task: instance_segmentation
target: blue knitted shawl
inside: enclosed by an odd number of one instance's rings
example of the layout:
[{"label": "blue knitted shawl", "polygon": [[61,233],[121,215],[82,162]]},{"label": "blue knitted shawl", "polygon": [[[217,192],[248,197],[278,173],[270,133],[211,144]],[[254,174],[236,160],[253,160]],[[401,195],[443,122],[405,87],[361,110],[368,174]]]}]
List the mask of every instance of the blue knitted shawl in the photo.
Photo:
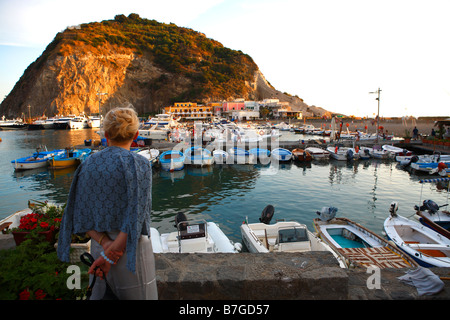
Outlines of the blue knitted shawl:
[{"label": "blue knitted shawl", "polygon": [[90,230],[95,230],[99,232],[112,231],[121,231],[127,234],[126,252],[127,256],[127,268],[134,273],[135,271],[137,243],[141,235],[150,235],[151,190],[152,182],[152,175],[151,164],[146,158],[119,147],[112,146],[91,155],[78,167],[74,175],[61,225],[57,249],[58,257],[63,261],[69,261],[69,253],[72,234],[82,234]]}]

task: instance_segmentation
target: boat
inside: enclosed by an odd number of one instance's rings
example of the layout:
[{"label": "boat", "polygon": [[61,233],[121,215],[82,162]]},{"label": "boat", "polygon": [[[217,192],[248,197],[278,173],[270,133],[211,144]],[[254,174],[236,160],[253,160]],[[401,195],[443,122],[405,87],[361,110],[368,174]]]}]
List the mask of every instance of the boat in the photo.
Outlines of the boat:
[{"label": "boat", "polygon": [[23,122],[20,118],[19,120],[0,120],[0,130],[14,130],[23,129],[27,128],[28,124]]},{"label": "boat", "polygon": [[330,207],[323,207],[321,211],[317,211],[319,217],[313,220],[315,230],[323,241],[324,241],[344,260],[347,268],[366,268],[370,266],[375,266],[381,269],[386,268],[406,268],[418,266],[416,262],[387,241],[373,232],[357,223],[345,218],[339,218],[335,217],[338,208]]},{"label": "boat", "polygon": [[161,234],[155,227],[150,227],[152,245],[154,253],[237,253],[241,251],[242,246],[238,243],[234,243],[227,237],[216,223],[203,220],[197,221],[187,221],[186,216],[182,213],[178,213],[175,220],[177,231]]},{"label": "boat", "polygon": [[14,213],[1,220],[0,221],[0,232],[5,233],[14,228],[19,227],[21,218],[24,216],[33,212],[31,208],[27,208],[22,210],[21,210]]},{"label": "boat", "polygon": [[339,161],[343,161],[358,160],[360,156],[359,155],[354,148],[349,147],[335,146],[328,146],[327,149],[330,155],[330,157]]},{"label": "boat", "polygon": [[69,121],[74,117],[59,117],[61,118],[56,118],[54,121],[53,128],[56,129],[69,129]]},{"label": "boat", "polygon": [[270,156],[270,150],[262,148],[253,148],[249,150],[250,155],[251,154],[254,155],[254,156],[258,162],[258,159],[261,163],[266,164],[269,162]]},{"label": "boat", "polygon": [[43,119],[37,120],[32,123],[28,125],[28,130],[40,130],[53,129],[55,119],[51,118],[52,119]]},{"label": "boat", "polygon": [[370,151],[369,153],[369,148],[362,147],[360,148],[359,146],[355,146],[355,150],[358,154],[359,155],[359,159],[363,160],[367,160],[371,158]]},{"label": "boat", "polygon": [[439,153],[432,153],[434,154],[419,155],[415,155],[411,157],[410,161],[405,161],[402,163],[405,167],[410,166],[413,170],[427,173],[432,174],[438,174],[445,177],[450,174],[450,155],[442,155]]},{"label": "boat", "polygon": [[211,151],[205,148],[203,148],[199,146],[193,146],[195,147],[191,147],[185,151],[185,163],[188,164],[200,166],[208,166],[213,164],[214,162],[214,158],[212,155]]},{"label": "boat", "polygon": [[312,157],[311,153],[303,149],[297,148],[293,150],[292,153],[294,160],[303,161],[312,161]]},{"label": "boat", "polygon": [[223,150],[217,149],[213,151],[214,162],[217,164],[226,164],[229,159],[231,159],[231,158],[227,152]]},{"label": "boat", "polygon": [[387,144],[382,146],[382,149],[389,152],[390,153],[390,157],[394,159],[398,162],[401,162],[410,161],[413,156],[413,152],[406,149],[404,149],[390,145]]},{"label": "boat", "polygon": [[314,160],[324,160],[329,159],[330,155],[330,153],[326,150],[321,148],[315,147],[308,147],[304,149],[306,150],[305,151],[309,152],[312,156]]},{"label": "boat", "polygon": [[359,153],[361,154],[361,152],[368,153],[370,156],[371,157],[375,159],[380,159],[385,160],[390,158],[390,152],[385,150],[384,150],[378,146],[374,146],[371,148],[362,146],[360,149]]},{"label": "boat", "polygon": [[292,152],[286,149],[282,148],[276,148],[271,151],[271,156],[273,160],[282,161],[290,161],[292,158]]},{"label": "boat", "polygon": [[384,222],[384,229],[389,240],[393,241],[397,247],[413,258],[417,263],[423,267],[450,267],[450,239],[419,223],[406,218],[397,214],[398,204],[394,201],[389,208],[389,216]]},{"label": "boat", "polygon": [[158,149],[151,148],[153,149],[147,148],[146,149],[138,151],[137,154],[141,155],[148,159],[151,163],[153,166],[157,161],[160,153]]},{"label": "boat", "polygon": [[162,170],[169,171],[174,171],[181,170],[184,168],[185,156],[181,151],[177,150],[170,150],[165,152],[164,152],[160,155],[159,159],[161,166]]},{"label": "boat", "polygon": [[64,153],[66,151],[63,149],[49,151],[45,150],[46,151],[40,151],[40,148],[37,148],[37,151],[31,156],[21,158],[10,161],[15,170],[28,170],[46,167],[48,166],[48,160],[53,156]]},{"label": "boat", "polygon": [[89,118],[88,116],[87,127],[90,128],[100,128],[102,119],[102,117],[98,116],[90,116]]},{"label": "boat", "polygon": [[[447,210],[441,210],[442,207],[448,206],[448,203],[443,205],[439,205],[435,202],[431,200],[424,200],[421,206],[415,205],[414,208],[419,221],[424,225],[445,236],[445,237],[450,238],[450,212]],[[438,182],[442,181],[446,182],[450,181],[450,178],[439,178],[435,179],[425,179],[418,181],[421,183],[434,182]],[[450,189],[450,183],[448,188]]]},{"label": "boat", "polygon": [[84,160],[90,154],[92,150],[88,148],[84,149],[72,149],[68,148],[63,152],[52,156],[48,158],[50,168],[55,169],[59,169],[71,167],[76,166]]},{"label": "boat", "polygon": [[85,128],[85,125],[87,128],[88,119],[84,117],[78,116],[71,118],[68,122],[68,128],[71,129],[81,129]]},{"label": "boat", "polygon": [[237,147],[233,147],[228,150],[229,155],[233,157],[234,162],[238,163],[239,164],[243,164],[256,163],[257,160],[255,156],[248,151],[242,148]]},{"label": "boat", "polygon": [[[287,252],[298,252],[321,251],[328,251],[334,255],[339,263],[339,258],[325,242],[308,230],[307,226],[296,221],[278,221],[274,224],[269,224],[275,212],[273,205],[267,205],[262,212],[261,216],[258,223],[248,223],[248,217],[240,227],[242,239],[244,244],[250,253]],[[345,267],[341,260],[340,267]]]}]

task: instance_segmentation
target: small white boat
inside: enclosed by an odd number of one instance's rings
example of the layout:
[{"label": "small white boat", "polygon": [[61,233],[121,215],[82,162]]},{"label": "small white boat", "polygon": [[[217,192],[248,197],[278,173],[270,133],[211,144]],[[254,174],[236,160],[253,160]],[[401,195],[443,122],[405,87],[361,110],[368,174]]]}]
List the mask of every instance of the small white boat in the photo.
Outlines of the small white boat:
[{"label": "small white boat", "polygon": [[401,251],[387,241],[368,229],[346,218],[335,218],[336,208],[323,207],[321,211],[316,213],[320,216],[314,219],[314,226],[321,239],[324,241],[344,260],[347,267],[361,267],[366,268],[372,265],[382,268],[398,268],[417,267],[416,263]]},{"label": "small white boat", "polygon": [[269,224],[274,213],[274,207],[269,205],[264,208],[258,223],[248,223],[247,219],[240,227],[243,242],[247,248],[249,252],[256,253],[283,252],[298,252],[321,251],[327,251],[332,253],[341,267],[345,267],[342,260],[340,260],[337,254],[324,242],[314,234],[307,229],[306,225],[293,221],[278,221],[274,224]]},{"label": "small white boat", "polygon": [[279,161],[290,161],[292,158],[292,152],[286,149],[282,148],[276,148],[271,151],[271,155],[272,159]]},{"label": "small white boat", "polygon": [[230,157],[228,153],[229,152],[227,152],[223,150],[217,149],[213,151],[214,162],[217,164],[226,164]]},{"label": "small white boat", "polygon": [[87,127],[87,123],[88,119],[84,117],[79,116],[71,118],[68,122],[68,125],[69,129],[81,129],[85,128],[85,123]]},{"label": "small white boat", "polygon": [[143,156],[149,160],[152,164],[152,165],[156,163],[158,159],[158,157],[160,153],[158,149],[157,149],[151,148],[153,149],[145,149],[138,152],[138,154]]},{"label": "small white boat", "polygon": [[184,167],[185,157],[183,153],[181,151],[177,150],[171,150],[164,152],[160,155],[159,159],[161,166],[162,170],[169,171],[173,171],[182,170]]},{"label": "small white boat", "polygon": [[315,147],[308,147],[304,150],[311,154],[314,160],[325,160],[330,158],[330,153],[326,150],[321,148]]},{"label": "small white boat", "polygon": [[354,148],[347,147],[333,146],[328,146],[326,150],[330,153],[330,157],[339,161],[343,161],[358,160],[360,156],[359,155]]},{"label": "small white boat", "polygon": [[368,153],[370,156],[371,157],[375,159],[380,159],[385,160],[390,158],[390,152],[382,149],[378,147],[378,148],[375,146],[371,148],[369,147],[361,147],[359,152],[361,155],[361,152]]},{"label": "small white boat", "polygon": [[182,213],[178,213],[176,220],[177,231],[160,234],[156,228],[151,227],[151,240],[154,253],[239,253],[242,247],[239,243],[233,243],[223,232],[216,223],[212,222],[200,221],[187,221],[186,217]]},{"label": "small white boat", "polygon": [[382,149],[390,153],[390,158],[394,159],[398,162],[403,163],[407,161],[410,161],[413,156],[413,152],[406,149],[399,148],[392,145],[384,145],[383,144]]},{"label": "small white boat", "polygon": [[208,166],[213,164],[214,162],[214,158],[212,155],[211,151],[205,148],[203,148],[199,146],[195,146],[190,148],[185,151],[185,163],[187,164],[201,166]]},{"label": "small white boat", "polygon": [[424,267],[450,267],[450,239],[421,224],[401,216],[397,214],[398,206],[396,202],[392,202],[390,209],[390,216],[384,222],[384,229],[388,238],[394,242],[396,246],[413,258],[418,264]]},{"label": "small white boat", "polygon": [[0,221],[0,230],[1,232],[5,232],[9,229],[10,230],[16,227],[19,227],[21,218],[26,215],[32,213],[32,209],[28,208],[21,210],[14,213],[5,218]]}]

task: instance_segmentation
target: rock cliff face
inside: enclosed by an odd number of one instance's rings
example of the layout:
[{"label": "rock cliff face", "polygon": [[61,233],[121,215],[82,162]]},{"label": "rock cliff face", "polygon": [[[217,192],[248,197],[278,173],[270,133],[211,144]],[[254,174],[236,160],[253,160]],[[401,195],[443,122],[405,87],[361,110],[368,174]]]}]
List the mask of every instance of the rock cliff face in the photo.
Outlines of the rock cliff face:
[{"label": "rock cliff face", "polygon": [[[137,15],[132,19],[124,17],[118,19],[83,25],[78,29],[68,29],[58,34],[39,58],[26,69],[23,75],[0,106],[0,113],[9,117],[24,114],[28,115],[29,109],[33,118],[44,114],[48,116],[99,112],[104,113],[113,107],[132,105],[139,114],[154,112],[160,112],[162,108],[175,102],[188,101],[202,103],[243,98],[247,100],[260,100],[266,98],[277,98],[281,101],[288,101],[294,110],[300,110],[309,115],[321,115],[327,111],[320,108],[306,106],[301,99],[284,94],[276,90],[268,83],[251,58],[239,51],[235,51],[225,48],[219,43],[192,30],[141,19]],[[155,30],[168,30],[163,34],[157,34]],[[167,41],[161,44],[161,36]],[[133,32],[129,31],[132,26]]]}]

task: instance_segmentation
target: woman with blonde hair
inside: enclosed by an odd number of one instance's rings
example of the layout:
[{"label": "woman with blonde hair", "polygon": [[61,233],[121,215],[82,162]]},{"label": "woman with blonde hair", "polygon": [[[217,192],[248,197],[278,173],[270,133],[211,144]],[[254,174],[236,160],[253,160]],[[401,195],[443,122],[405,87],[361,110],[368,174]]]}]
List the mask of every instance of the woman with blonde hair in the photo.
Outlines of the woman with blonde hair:
[{"label": "woman with blonde hair", "polygon": [[[95,273],[103,279],[105,277],[119,299],[157,299],[157,292],[154,257],[150,237],[151,188],[152,182],[152,172],[150,162],[145,158],[130,151],[131,143],[137,138],[139,123],[136,112],[131,108],[115,108],[106,114],[103,124],[104,134],[107,140],[108,147],[91,155],[78,167],[73,179],[61,225],[57,251],[59,258],[64,261],[69,261],[69,253],[72,234],[80,234],[87,233],[91,238],[91,254],[96,259],[89,270],[91,274]],[[105,281],[97,279],[93,289],[91,299],[101,299],[106,291]]]}]

